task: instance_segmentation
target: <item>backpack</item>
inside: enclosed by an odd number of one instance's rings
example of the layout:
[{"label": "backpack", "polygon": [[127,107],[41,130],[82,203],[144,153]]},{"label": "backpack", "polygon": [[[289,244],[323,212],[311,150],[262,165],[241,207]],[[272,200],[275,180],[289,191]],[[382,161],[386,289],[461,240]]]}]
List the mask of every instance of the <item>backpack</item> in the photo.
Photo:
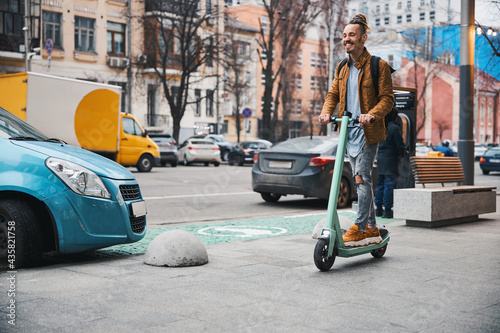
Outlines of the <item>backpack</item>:
[{"label": "backpack", "polygon": [[[375,91],[377,96],[379,92],[378,88],[379,68],[379,63],[381,58],[377,56],[371,56],[370,63],[370,71]],[[336,76],[337,74],[338,76],[341,70],[347,62],[348,58],[344,58],[341,62],[337,70]],[[400,112],[397,108],[393,106],[392,110],[390,111],[388,115],[392,113],[393,113],[395,117]],[[395,71],[395,70],[389,65],[390,70],[392,75]],[[385,125],[387,128],[387,123],[384,118]],[[388,118],[386,115],[386,119]]]}]

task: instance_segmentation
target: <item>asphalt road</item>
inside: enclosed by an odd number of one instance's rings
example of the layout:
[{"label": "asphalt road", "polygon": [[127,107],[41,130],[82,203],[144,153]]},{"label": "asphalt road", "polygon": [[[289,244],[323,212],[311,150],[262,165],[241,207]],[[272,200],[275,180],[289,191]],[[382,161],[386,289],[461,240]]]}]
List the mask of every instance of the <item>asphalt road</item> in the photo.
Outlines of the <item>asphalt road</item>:
[{"label": "asphalt road", "polygon": [[[327,205],[325,201],[311,198],[307,199],[297,195],[282,197],[278,203],[266,203],[259,194],[252,191],[251,182],[251,166],[230,166],[224,163],[218,167],[201,165],[170,167],[156,167],[149,173],[140,173],[131,169],[139,182],[143,196],[146,200],[148,211],[148,227],[153,228],[181,224],[209,222],[217,222],[267,217],[290,216],[306,214],[313,214],[325,212]],[[475,162],[475,185],[496,186],[500,193],[500,173],[492,173],[486,176],[482,174],[479,168],[479,162]]]},{"label": "asphalt road", "polygon": [[305,199],[300,196],[282,197],[278,203],[266,203],[259,194],[252,191],[251,182],[251,165],[246,165],[241,167],[222,164],[218,167],[198,165],[171,167],[156,167],[149,173],[141,173],[133,171],[140,185],[143,196],[147,202],[148,216],[148,227],[152,228],[180,224],[203,222],[215,222],[278,216],[289,216],[325,212],[327,205],[324,200],[312,199]]}]

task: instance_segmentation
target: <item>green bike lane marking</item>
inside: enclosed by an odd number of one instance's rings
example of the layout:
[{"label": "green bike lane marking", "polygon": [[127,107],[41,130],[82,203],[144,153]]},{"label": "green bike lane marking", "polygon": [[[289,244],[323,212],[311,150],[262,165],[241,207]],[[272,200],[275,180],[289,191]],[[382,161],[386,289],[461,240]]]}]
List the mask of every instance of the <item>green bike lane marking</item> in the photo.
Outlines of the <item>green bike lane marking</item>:
[{"label": "green bike lane marking", "polygon": [[[198,237],[204,245],[264,238],[306,233],[312,233],[317,223],[322,219],[326,217],[326,213],[321,213],[317,214],[311,214],[294,216],[265,218],[214,223],[186,225],[148,229],[144,238],[140,241],[134,243],[118,245],[98,250],[96,254],[100,254],[106,256],[114,256],[136,254],[141,254],[145,253],[150,242],[157,236],[165,232],[175,230],[183,230],[191,233]],[[338,214],[354,221],[356,217],[355,211],[340,211]],[[397,221],[396,219],[390,219],[376,218],[380,224],[385,224]]]}]

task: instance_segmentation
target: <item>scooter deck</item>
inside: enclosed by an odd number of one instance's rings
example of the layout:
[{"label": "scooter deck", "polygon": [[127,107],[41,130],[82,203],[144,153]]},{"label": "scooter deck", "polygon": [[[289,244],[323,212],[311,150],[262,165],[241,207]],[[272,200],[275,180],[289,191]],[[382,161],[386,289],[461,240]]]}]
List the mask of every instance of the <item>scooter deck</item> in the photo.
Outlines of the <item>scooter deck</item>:
[{"label": "scooter deck", "polygon": [[372,252],[372,251],[377,250],[383,247],[389,242],[390,238],[388,231],[385,236],[382,236],[382,242],[380,243],[354,247],[343,247],[338,249],[338,256],[341,257],[350,257],[364,254]]}]

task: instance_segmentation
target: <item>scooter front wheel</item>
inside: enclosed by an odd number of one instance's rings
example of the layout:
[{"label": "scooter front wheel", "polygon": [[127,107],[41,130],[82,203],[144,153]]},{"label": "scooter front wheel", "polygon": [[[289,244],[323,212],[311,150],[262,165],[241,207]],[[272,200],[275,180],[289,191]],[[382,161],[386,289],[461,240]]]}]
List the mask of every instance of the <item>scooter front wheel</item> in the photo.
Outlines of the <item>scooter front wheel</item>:
[{"label": "scooter front wheel", "polygon": [[334,263],[335,259],[335,253],[332,253],[332,257],[328,257],[328,251],[329,241],[325,239],[319,239],[315,247],[314,254],[314,261],[317,268],[322,271],[327,271],[331,268]]}]

